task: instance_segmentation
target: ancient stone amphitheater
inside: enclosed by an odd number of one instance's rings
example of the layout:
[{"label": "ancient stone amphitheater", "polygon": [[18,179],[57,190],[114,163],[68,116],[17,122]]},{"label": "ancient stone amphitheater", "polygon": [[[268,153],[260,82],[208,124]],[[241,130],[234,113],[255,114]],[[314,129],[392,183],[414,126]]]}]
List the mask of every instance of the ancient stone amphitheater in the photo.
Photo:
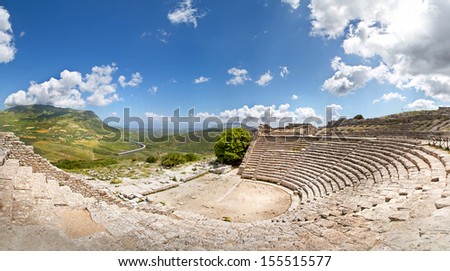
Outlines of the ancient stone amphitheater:
[{"label": "ancient stone amphitheater", "polygon": [[274,131],[259,130],[253,141],[239,170],[242,178],[271,183],[288,188],[291,192],[292,204],[286,212],[271,219],[242,223],[226,222],[191,212],[161,207],[129,206],[113,196],[93,189],[87,184],[54,167],[45,159],[34,153],[32,147],[27,146],[11,133],[0,133],[0,248],[4,250],[446,250],[450,249],[450,156],[447,151],[427,145],[425,141],[406,139],[355,137],[340,138],[317,136],[302,136]]}]

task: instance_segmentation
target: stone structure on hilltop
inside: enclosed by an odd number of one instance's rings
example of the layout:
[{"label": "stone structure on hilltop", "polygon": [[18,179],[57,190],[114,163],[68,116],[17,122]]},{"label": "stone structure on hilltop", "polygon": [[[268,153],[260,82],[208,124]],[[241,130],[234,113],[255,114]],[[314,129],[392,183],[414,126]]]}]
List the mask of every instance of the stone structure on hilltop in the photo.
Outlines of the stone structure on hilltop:
[{"label": "stone structure on hilltop", "polygon": [[395,114],[377,118],[361,119],[345,119],[338,121],[328,123],[327,128],[322,128],[320,132],[323,134],[327,132],[337,132],[344,135],[351,136],[374,137],[398,137],[409,138],[426,139],[431,136],[438,137],[449,137],[450,133],[450,107],[439,107],[439,110],[418,111]]},{"label": "stone structure on hilltop", "polygon": [[270,127],[268,124],[264,124],[260,125],[259,129],[257,134],[271,134],[275,135],[298,136],[302,136],[315,135],[318,131],[316,127],[309,123],[288,123],[286,127],[274,128]]}]

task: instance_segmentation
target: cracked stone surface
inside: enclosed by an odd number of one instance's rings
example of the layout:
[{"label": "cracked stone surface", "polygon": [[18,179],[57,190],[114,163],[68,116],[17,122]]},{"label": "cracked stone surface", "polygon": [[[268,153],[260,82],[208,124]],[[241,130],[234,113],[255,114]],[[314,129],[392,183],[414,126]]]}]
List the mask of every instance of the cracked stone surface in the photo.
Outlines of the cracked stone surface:
[{"label": "cracked stone surface", "polygon": [[[11,152],[0,167],[0,249],[5,250],[450,250],[450,207],[448,195],[450,180],[447,176],[449,168],[445,162],[450,156],[447,152],[424,146],[419,156],[410,154],[409,158],[396,158],[396,163],[386,168],[372,180],[353,186],[345,186],[329,195],[304,201],[300,199],[283,213],[271,219],[256,220],[243,223],[229,222],[209,217],[184,208],[158,205],[138,206],[128,206],[100,194],[79,183],[57,178],[61,172],[45,173],[25,163],[30,154],[33,161],[41,161],[28,150],[14,140],[5,140],[0,132],[0,149],[7,149]],[[230,176],[225,174],[213,182],[225,181]],[[312,187],[307,191],[319,193],[319,188]],[[334,184],[326,187],[338,188]],[[300,195],[292,193],[293,198]]]}]

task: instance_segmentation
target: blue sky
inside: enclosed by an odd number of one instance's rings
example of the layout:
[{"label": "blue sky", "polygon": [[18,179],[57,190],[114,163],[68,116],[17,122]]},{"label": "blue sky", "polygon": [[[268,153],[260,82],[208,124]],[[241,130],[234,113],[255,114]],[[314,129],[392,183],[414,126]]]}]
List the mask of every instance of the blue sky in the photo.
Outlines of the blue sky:
[{"label": "blue sky", "polygon": [[340,115],[351,117],[357,114],[372,117],[409,110],[432,109],[450,102],[450,60],[450,46],[441,46],[450,41],[450,28],[439,23],[450,14],[450,4],[445,1],[375,1],[339,1],[257,0],[249,1],[227,0],[176,0],[146,1],[96,0],[64,1],[0,0],[0,99],[2,108],[23,104],[39,103],[93,110],[103,118],[115,114],[121,115],[123,108],[128,107],[134,116],[171,116],[174,109],[180,108],[183,115],[192,107],[198,113],[223,117],[240,116],[259,116],[263,110],[271,107],[277,117],[289,116],[300,122],[307,116],[325,116],[325,106],[333,105]]}]

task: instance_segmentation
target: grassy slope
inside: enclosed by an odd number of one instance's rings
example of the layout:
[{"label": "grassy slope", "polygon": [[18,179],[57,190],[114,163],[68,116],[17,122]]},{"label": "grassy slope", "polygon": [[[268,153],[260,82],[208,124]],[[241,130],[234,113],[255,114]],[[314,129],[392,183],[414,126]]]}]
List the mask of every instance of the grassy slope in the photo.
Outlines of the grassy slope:
[{"label": "grassy slope", "polygon": [[[147,147],[144,151],[119,157],[115,156],[118,152],[137,148],[138,147],[123,140],[116,142],[109,142],[102,139],[111,133],[103,129],[101,120],[92,112],[38,105],[32,106],[19,106],[0,112],[0,131],[12,131],[25,142],[34,146],[36,152],[53,162],[63,159],[76,160],[88,160],[101,159],[113,157],[120,160],[127,160],[134,159],[144,161],[150,155],[160,155],[170,152],[193,152],[205,156],[212,156],[214,152],[214,142],[177,142],[172,135],[167,141],[159,142],[146,138],[145,143]],[[131,133],[131,138],[137,138],[137,133]]]},{"label": "grassy slope", "polygon": [[0,111],[0,131],[12,131],[25,142],[34,146],[36,152],[53,161],[64,159],[80,160],[78,159],[90,160],[108,157],[120,151],[133,149],[137,147],[127,142],[120,142],[112,143],[104,141],[103,137],[109,135],[109,132],[103,129],[101,120],[91,111],[82,111],[70,109],[58,108],[50,106],[35,105],[33,106],[19,106],[4,111]]}]

